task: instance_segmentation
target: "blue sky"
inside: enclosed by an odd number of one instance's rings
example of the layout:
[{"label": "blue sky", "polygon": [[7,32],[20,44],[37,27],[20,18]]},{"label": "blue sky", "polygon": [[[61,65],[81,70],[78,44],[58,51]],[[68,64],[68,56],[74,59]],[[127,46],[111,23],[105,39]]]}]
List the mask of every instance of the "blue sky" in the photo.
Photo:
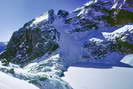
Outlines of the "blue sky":
[{"label": "blue sky", "polygon": [[43,13],[48,10],[52,8],[52,9],[56,10],[56,11],[60,9],[64,9],[70,11],[71,11],[80,6],[88,1],[89,0],[0,0],[0,41],[7,41],[9,40],[11,36],[14,31],[18,30],[18,28],[22,27],[22,26],[25,22],[29,21],[34,18],[41,15]]}]

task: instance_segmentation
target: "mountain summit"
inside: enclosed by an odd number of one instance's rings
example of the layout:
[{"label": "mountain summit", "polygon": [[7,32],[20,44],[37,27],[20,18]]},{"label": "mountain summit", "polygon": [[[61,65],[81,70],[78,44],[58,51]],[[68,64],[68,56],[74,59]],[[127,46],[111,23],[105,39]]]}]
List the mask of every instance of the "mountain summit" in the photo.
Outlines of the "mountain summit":
[{"label": "mountain summit", "polygon": [[[77,63],[91,63],[97,65],[104,65],[112,67],[112,66],[131,67],[133,60],[129,60],[132,62],[128,62],[121,61],[124,56],[133,53],[133,11],[132,13],[133,7],[133,2],[129,0],[92,0],[79,8],[75,9],[72,13],[64,10],[59,10],[57,14],[55,14],[53,9],[50,10],[43,14],[43,15],[32,20],[27,23],[21,28],[18,31],[14,32],[7,46],[6,50],[2,53],[0,55],[1,64],[11,66],[10,62],[21,66],[20,68],[16,68],[12,73],[16,74],[21,78],[27,80],[43,89],[72,89],[69,85],[60,79],[61,76],[63,76],[63,73],[68,67]],[[16,70],[21,69],[21,72]],[[37,79],[39,75],[40,80]],[[57,86],[53,84],[59,84]],[[35,80],[30,80],[32,78]]]},{"label": "mountain summit", "polygon": [[[54,13],[54,10],[50,10],[43,14],[42,16],[38,17],[27,23],[24,26],[14,33],[9,42],[7,46],[7,50],[3,53],[1,54],[1,58],[8,60],[11,62],[24,65],[33,60],[44,55],[50,55],[54,52],[60,49],[60,54],[68,55],[63,59],[72,60],[78,60],[82,59],[81,56],[82,56],[88,53],[84,52],[84,44],[90,36],[89,33],[92,31],[98,30],[101,31],[100,29],[108,29],[108,32],[114,31],[112,29],[124,26],[126,24],[132,23],[133,16],[133,12],[130,11],[126,6],[132,3],[128,1],[130,0],[124,1],[126,0],[113,0],[115,1],[110,0],[104,1],[106,0],[92,0],[81,7],[70,13],[64,10],[59,10],[57,14]],[[81,57],[77,58],[73,59],[73,57],[69,58],[66,58],[70,56],[70,55],[74,56],[80,56]],[[131,9],[131,4],[130,7]]]}]

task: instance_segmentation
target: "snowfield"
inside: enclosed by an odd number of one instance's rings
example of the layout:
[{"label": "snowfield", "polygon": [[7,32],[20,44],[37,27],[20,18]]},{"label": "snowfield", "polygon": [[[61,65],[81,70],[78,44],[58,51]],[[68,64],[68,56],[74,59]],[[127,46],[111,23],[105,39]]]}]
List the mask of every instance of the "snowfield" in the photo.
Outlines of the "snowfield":
[{"label": "snowfield", "polygon": [[70,85],[75,89],[133,89],[133,83],[132,85],[133,80],[132,73],[133,75],[133,71],[132,68],[125,68],[115,67],[111,69],[99,69],[91,68],[75,67],[70,67],[66,73],[65,71],[65,77],[61,78],[63,79],[68,82],[69,82]]},{"label": "snowfield", "polygon": [[35,86],[31,84],[30,84],[27,82],[26,81],[15,78],[4,73],[0,72],[0,89],[40,89]]},{"label": "snowfield", "polygon": [[130,54],[126,56],[120,61],[122,62],[130,65],[133,66],[133,54]]}]

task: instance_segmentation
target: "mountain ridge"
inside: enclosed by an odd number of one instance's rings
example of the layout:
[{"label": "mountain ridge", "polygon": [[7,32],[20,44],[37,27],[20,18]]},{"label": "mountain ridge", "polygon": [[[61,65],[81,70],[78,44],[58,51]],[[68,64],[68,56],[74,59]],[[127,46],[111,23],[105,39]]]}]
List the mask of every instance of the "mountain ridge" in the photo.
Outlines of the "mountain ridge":
[{"label": "mountain ridge", "polygon": [[[53,9],[48,11],[43,15],[32,20],[27,23],[21,28],[18,31],[14,32],[9,42],[5,51],[0,54],[0,61],[2,62],[0,66],[0,70],[4,72],[11,73],[16,77],[27,81],[36,85],[41,89],[73,89],[67,83],[60,79],[63,75],[64,71],[68,70],[68,67],[77,63],[91,63],[96,65],[103,64],[107,65],[111,67],[115,66],[124,67],[132,67],[132,59],[131,62],[123,62],[122,59],[125,56],[133,53],[133,20],[130,18],[133,18],[133,12],[127,9],[126,10],[124,5],[128,5],[128,1],[122,0],[114,0],[114,2],[111,0],[106,1],[104,0],[92,0],[86,4],[70,13],[64,10],[59,10],[57,14],[55,14]],[[13,64],[21,65],[19,67]],[[126,12],[126,14],[122,14]],[[94,66],[89,66],[92,67]]]}]

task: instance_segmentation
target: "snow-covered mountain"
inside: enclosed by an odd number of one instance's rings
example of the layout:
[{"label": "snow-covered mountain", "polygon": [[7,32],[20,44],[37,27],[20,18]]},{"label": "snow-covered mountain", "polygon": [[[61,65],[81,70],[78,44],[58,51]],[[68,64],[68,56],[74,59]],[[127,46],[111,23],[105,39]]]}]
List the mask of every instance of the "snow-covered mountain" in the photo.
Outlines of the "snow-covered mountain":
[{"label": "snow-covered mountain", "polygon": [[[16,77],[27,81],[34,84],[42,89],[73,89],[67,83],[59,78],[63,76],[63,72],[66,71],[69,66],[78,63],[87,63],[102,64],[114,66],[126,66],[130,67],[132,62],[126,62],[122,63],[122,58],[126,55],[133,53],[133,26],[132,22],[133,22],[132,2],[129,0],[92,0],[79,8],[75,9],[72,13],[64,10],[59,10],[56,15],[52,9],[44,13],[43,15],[32,20],[27,23],[21,28],[18,31],[14,32],[7,46],[6,51],[0,54],[1,65],[0,70],[4,72],[12,73]],[[13,63],[22,66],[20,67],[16,67]]]}]

